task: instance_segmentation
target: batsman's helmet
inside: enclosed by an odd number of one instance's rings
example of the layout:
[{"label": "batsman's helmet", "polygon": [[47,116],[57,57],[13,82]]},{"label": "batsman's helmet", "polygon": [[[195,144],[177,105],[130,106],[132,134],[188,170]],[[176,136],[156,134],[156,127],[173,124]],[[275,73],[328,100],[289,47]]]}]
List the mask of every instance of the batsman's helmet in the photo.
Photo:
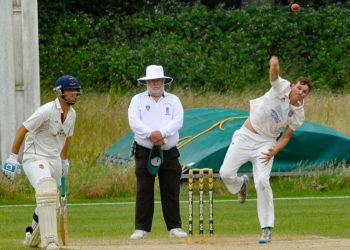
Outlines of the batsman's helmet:
[{"label": "batsman's helmet", "polygon": [[77,101],[71,102],[73,101],[68,102],[65,98],[63,92],[67,89],[76,89],[78,93],[78,97],[81,93],[81,88],[77,79],[74,77],[70,75],[63,75],[57,79],[55,85],[54,90],[59,97],[60,97],[70,105],[76,104],[74,103]]}]

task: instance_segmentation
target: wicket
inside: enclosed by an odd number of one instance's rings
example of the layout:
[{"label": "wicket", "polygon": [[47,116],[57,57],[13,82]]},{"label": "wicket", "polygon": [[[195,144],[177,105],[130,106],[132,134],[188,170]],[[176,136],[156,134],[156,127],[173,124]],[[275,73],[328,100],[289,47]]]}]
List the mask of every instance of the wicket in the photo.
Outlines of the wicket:
[{"label": "wicket", "polygon": [[212,243],[214,240],[214,228],[213,205],[213,184],[214,186],[213,179],[214,175],[213,174],[213,170],[209,168],[200,169],[196,168],[197,169],[190,169],[188,179],[189,203],[188,201],[189,209],[189,217],[188,215],[189,224],[188,243],[192,243],[193,237],[193,195],[194,177],[194,173],[199,173],[198,189],[199,191],[199,242],[202,243],[204,242],[204,203],[203,199],[204,193],[204,185],[205,173],[209,174],[208,175],[208,184],[209,206],[209,231],[210,235],[209,240]]}]

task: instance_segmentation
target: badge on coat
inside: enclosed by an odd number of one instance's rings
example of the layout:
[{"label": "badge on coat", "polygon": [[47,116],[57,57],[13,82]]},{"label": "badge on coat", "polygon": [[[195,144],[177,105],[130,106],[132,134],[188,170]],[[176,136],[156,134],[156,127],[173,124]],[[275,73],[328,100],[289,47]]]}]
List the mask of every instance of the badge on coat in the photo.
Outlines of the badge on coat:
[{"label": "badge on coat", "polygon": [[165,111],[164,115],[167,116],[171,116],[171,111],[172,113],[171,107],[172,107],[171,103],[164,103],[163,106],[163,110]]}]

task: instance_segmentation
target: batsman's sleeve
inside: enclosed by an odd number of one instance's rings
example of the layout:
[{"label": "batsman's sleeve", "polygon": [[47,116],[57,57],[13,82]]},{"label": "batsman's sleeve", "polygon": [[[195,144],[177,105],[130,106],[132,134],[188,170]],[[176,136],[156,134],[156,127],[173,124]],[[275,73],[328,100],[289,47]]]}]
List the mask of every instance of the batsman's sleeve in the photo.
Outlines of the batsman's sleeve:
[{"label": "batsman's sleeve", "polygon": [[183,126],[184,112],[180,99],[176,96],[174,95],[173,97],[174,101],[174,105],[173,118],[170,123],[169,123],[164,127],[160,130],[162,134],[163,137],[168,137],[173,135],[177,133],[182,127]]},{"label": "batsman's sleeve", "polygon": [[43,123],[49,119],[50,115],[50,110],[45,106],[41,106],[43,107],[39,107],[24,123],[23,121],[23,126],[29,131],[34,131],[40,127]]},{"label": "batsman's sleeve", "polygon": [[140,99],[138,95],[137,95],[132,98],[132,99],[128,109],[128,115],[129,125],[132,131],[138,136],[143,139],[144,139],[148,138],[152,131],[151,130],[140,118],[140,111],[141,113],[140,106]]}]

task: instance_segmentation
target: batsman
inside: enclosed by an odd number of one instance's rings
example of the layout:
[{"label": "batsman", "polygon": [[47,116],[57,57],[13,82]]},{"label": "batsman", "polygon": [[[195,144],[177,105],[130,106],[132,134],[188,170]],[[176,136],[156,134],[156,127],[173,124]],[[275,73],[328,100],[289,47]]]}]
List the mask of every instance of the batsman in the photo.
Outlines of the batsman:
[{"label": "batsman", "polygon": [[8,178],[13,180],[20,166],[18,156],[21,146],[24,140],[23,156],[22,161],[23,169],[28,179],[35,190],[37,204],[33,216],[32,223],[25,229],[25,236],[24,245],[30,247],[37,247],[50,250],[58,249],[57,224],[58,192],[61,182],[61,178],[67,176],[69,168],[69,161],[67,157],[68,149],[69,139],[73,134],[76,118],[76,113],[72,106],[76,103],[81,93],[81,88],[76,77],[65,75],[57,79],[54,89],[57,96],[55,100],[47,103],[37,109],[17,130],[13,143],[10,156],[5,162],[2,167],[3,174]]}]

